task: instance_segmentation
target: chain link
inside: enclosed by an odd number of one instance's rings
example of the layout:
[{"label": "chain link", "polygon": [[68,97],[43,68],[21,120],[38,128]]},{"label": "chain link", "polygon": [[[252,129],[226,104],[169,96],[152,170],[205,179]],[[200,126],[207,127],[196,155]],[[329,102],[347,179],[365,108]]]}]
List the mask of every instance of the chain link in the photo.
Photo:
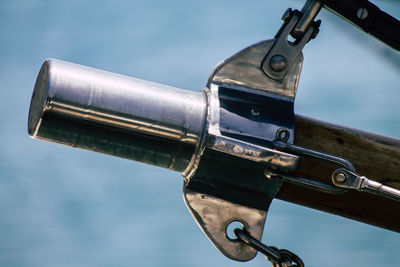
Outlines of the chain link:
[{"label": "chain link", "polygon": [[304,263],[297,255],[292,252],[288,250],[283,249],[279,249],[275,247],[265,245],[256,239],[251,236],[245,229],[240,229],[236,228],[234,232],[238,239],[243,242],[260,252],[263,253],[267,260],[271,262],[272,267],[304,267]]}]

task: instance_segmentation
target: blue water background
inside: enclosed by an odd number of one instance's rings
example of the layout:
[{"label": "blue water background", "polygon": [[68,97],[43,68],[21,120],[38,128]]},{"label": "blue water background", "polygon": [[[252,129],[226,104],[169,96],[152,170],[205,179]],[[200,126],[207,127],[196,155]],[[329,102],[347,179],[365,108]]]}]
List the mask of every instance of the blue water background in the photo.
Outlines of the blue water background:
[{"label": "blue water background", "polygon": [[[144,164],[28,138],[26,126],[30,98],[37,73],[44,59],[51,57],[191,90],[200,91],[204,86],[211,70],[218,63],[244,47],[260,40],[272,38],[279,27],[281,15],[287,7],[301,8],[303,1],[239,0],[223,1],[78,1],[2,0],[0,7],[0,239],[0,266],[269,266],[260,255],[248,263],[235,262],[226,258],[214,248],[198,227],[184,205],[181,194],[182,178],[180,174]],[[297,113],[394,137],[400,138],[400,58],[398,54],[325,10],[319,16],[323,21],[319,36],[304,49],[305,59],[295,107]],[[308,266],[400,266],[400,234],[288,203],[275,200],[270,209],[263,238],[263,242],[292,250],[302,257]],[[374,1],[393,15],[400,17],[400,4],[396,1]]]}]

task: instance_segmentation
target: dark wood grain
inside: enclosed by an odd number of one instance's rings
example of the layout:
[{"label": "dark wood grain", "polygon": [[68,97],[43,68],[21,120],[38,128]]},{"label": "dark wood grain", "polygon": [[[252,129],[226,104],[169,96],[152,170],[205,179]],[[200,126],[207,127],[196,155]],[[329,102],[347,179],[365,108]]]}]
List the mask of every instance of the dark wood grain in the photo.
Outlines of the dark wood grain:
[{"label": "dark wood grain", "polygon": [[[400,140],[380,135],[328,123],[296,115],[295,144],[304,147],[342,157],[350,160],[359,174],[400,190]],[[400,202],[377,196],[368,193],[351,190],[343,194],[335,195],[320,192],[291,184],[285,183],[278,194],[277,198],[312,208],[339,215],[356,220],[394,231],[400,232]],[[333,170],[338,167],[307,158],[301,158],[300,168],[296,174],[320,181],[330,183]]]}]

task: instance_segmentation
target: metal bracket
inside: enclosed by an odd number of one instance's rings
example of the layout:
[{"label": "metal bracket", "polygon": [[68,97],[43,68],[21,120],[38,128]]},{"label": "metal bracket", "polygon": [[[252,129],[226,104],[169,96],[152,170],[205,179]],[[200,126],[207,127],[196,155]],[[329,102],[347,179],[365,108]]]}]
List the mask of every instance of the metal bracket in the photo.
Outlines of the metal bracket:
[{"label": "metal bracket", "polygon": [[227,238],[226,229],[232,221],[239,221],[254,238],[261,239],[268,207],[280,188],[282,180],[266,180],[264,172],[266,167],[283,173],[297,169],[299,160],[298,156],[275,149],[271,144],[280,128],[288,129],[283,134],[289,143],[294,142],[294,100],[303,59],[301,53],[296,59],[283,80],[278,81],[266,76],[261,67],[262,61],[276,40],[268,40],[253,45],[241,51],[218,66],[211,75],[205,91],[207,95],[208,106],[206,132],[203,137],[202,146],[191,169],[185,173],[184,198],[189,209],[202,230],[221,253],[230,258],[241,261],[250,260],[256,255],[257,251],[241,242]]},{"label": "metal bracket", "polygon": [[[234,221],[240,222],[249,234],[256,239],[261,239],[267,211],[272,200],[278,192],[283,182],[281,179],[265,179],[265,170],[269,169],[284,174],[298,168],[299,156],[275,148],[273,142],[278,136],[288,144],[294,144],[294,102],[303,60],[301,50],[316,32],[316,25],[313,20],[317,12],[305,13],[305,16],[314,16],[311,20],[302,20],[306,25],[304,35],[298,38],[298,42],[290,43],[286,39],[301,17],[297,11],[290,15],[278,34],[277,39],[259,42],[242,50],[216,67],[212,73],[205,89],[208,105],[206,127],[191,164],[184,172],[185,181],[183,191],[185,203],[200,227],[219,251],[229,258],[240,261],[251,260],[258,253],[255,249],[228,237],[226,232],[229,224]],[[275,61],[277,55],[283,56],[288,63],[278,71],[268,62]]]}]

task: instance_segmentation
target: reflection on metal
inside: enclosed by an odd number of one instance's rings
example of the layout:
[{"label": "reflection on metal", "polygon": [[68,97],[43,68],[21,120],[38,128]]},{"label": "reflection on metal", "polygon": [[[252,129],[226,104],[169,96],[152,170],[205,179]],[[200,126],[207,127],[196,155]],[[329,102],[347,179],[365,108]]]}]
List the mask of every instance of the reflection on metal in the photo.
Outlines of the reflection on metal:
[{"label": "reflection on metal", "polygon": [[353,171],[355,170],[352,164],[347,160],[343,158],[331,155],[321,152],[301,147],[291,144],[281,142],[277,141],[274,141],[273,144],[274,147],[282,151],[286,151],[289,152],[303,156],[305,156],[332,163],[340,165],[344,167],[349,170]]},{"label": "reflection on metal", "polygon": [[283,80],[278,82],[265,75],[263,71],[260,67],[265,57],[273,45],[276,40],[266,40],[255,44],[244,49],[222,63],[215,68],[211,75],[206,87],[210,88],[211,83],[231,85],[231,87],[239,87],[245,89],[252,89],[251,92],[255,94],[269,93],[279,97],[286,98],[284,97],[294,98],[296,93],[298,83],[302,65],[303,57],[301,52],[287,72],[286,76]]},{"label": "reflection on metal", "polygon": [[[226,136],[227,133],[239,135],[255,137],[260,138],[271,137],[271,132],[275,127],[267,122],[262,123],[247,119],[233,110],[231,114],[225,114],[229,111],[227,109],[228,104],[226,103],[221,107],[219,92],[220,88],[214,84],[211,84],[210,89],[207,94],[210,100],[209,109],[208,126],[209,124],[207,146],[214,150],[238,157],[256,162],[260,162],[273,169],[279,169],[283,171],[293,170],[297,168],[299,157],[263,146],[240,140],[241,139]],[[271,101],[259,104],[254,103],[253,107],[257,105],[257,121],[266,115],[264,111],[259,105],[264,104],[270,105]],[[228,120],[226,124],[229,129],[226,129],[221,123],[221,116],[228,116]],[[250,108],[250,116],[254,116],[255,108]],[[239,106],[243,108],[243,98],[240,98]],[[231,89],[228,93],[232,101],[233,95]],[[247,129],[253,125],[253,129]],[[221,132],[225,132],[225,136]],[[234,124],[238,121],[237,125]],[[277,110],[280,111],[277,106]]]},{"label": "reflection on metal", "polygon": [[227,154],[256,162],[264,163],[266,167],[283,171],[292,171],[296,169],[298,165],[299,160],[298,156],[265,147],[260,146],[228,137],[223,136],[219,135],[210,135],[209,137],[214,140],[210,147],[211,149],[222,152]]},{"label": "reflection on metal", "polygon": [[32,98],[28,122],[28,132],[32,137],[56,142],[144,162],[179,171],[183,171],[189,164],[196,146],[201,138],[204,127],[206,108],[206,99],[204,93],[192,92],[111,73],[57,60],[51,59],[44,62],[37,79]]},{"label": "reflection on metal", "polygon": [[383,185],[380,183],[359,175],[354,172],[350,171],[346,169],[341,168],[334,171],[332,177],[332,181],[337,187],[349,189],[354,189],[359,191],[363,191],[371,193],[398,201],[400,201],[400,190],[394,189],[394,188]]},{"label": "reflection on metal", "polygon": [[291,183],[300,186],[312,189],[318,191],[331,194],[341,194],[347,191],[346,189],[336,187],[332,185],[307,178],[293,175],[289,175],[281,172],[277,172],[266,168],[265,172],[265,176],[269,179],[281,179],[285,182]]},{"label": "reflection on metal", "polygon": [[257,43],[241,51],[216,67],[210,77],[205,90],[208,102],[206,132],[201,140],[202,148],[198,150],[195,162],[185,173],[184,198],[189,209],[200,227],[220,252],[232,259],[243,261],[251,260],[257,252],[242,242],[233,241],[226,236],[225,229],[231,221],[240,221],[255,239],[260,240],[268,207],[280,188],[282,180],[265,180],[265,170],[270,169],[285,173],[296,169],[299,161],[298,156],[280,151],[272,146],[272,142],[276,137],[276,132],[280,129],[285,129],[285,140],[292,144],[294,140],[294,115],[293,106],[303,59],[301,53],[286,70],[286,76],[278,81],[266,76],[261,67],[263,60],[276,40],[269,40]]},{"label": "reflection on metal", "polygon": [[[203,219],[204,211],[196,211],[202,207],[196,200],[211,199],[216,211],[227,208],[237,210],[226,213],[225,223],[234,220],[242,222],[255,238],[261,238],[266,212],[272,200],[278,192],[282,182],[265,179],[264,172],[266,168],[287,172],[297,168],[300,157],[274,149],[271,144],[277,129],[288,129],[289,142],[293,141],[294,116],[293,103],[301,67],[301,56],[282,82],[272,81],[259,68],[253,83],[246,87],[237,86],[246,84],[248,78],[232,80],[225,79],[223,73],[229,69],[234,76],[243,70],[241,65],[247,57],[254,64],[260,64],[265,54],[253,54],[261,47],[270,47],[270,40],[252,46],[244,53],[232,58],[221,65],[214,72],[216,79],[210,78],[211,85],[200,93],[191,92],[56,60],[47,60],[43,65],[37,79],[32,98],[28,122],[28,132],[33,137],[135,160],[182,172],[185,177],[185,198],[193,214],[201,214],[199,224],[218,248],[232,259],[249,260],[257,253],[251,248],[239,249],[243,244],[229,240],[223,235],[210,230],[212,221]],[[255,89],[251,86],[258,86],[257,82],[266,81],[268,88]]]},{"label": "reflection on metal", "polygon": [[[42,66],[35,85],[29,113],[28,132],[33,137],[135,160],[182,172],[184,179],[183,195],[187,206],[200,227],[215,246],[225,255],[233,260],[246,261],[252,259],[258,251],[253,248],[261,238],[268,208],[284,182],[288,182],[331,194],[339,194],[351,189],[370,192],[400,201],[400,191],[391,188],[356,174],[353,165],[346,159],[294,145],[294,103],[303,60],[302,49],[307,42],[316,36],[321,21],[313,21],[321,8],[320,1],[308,0],[301,12],[289,10],[283,17],[284,22],[274,40],[266,40],[247,47],[216,67],[209,78],[206,87],[200,94],[56,60],[47,60]],[[333,185],[294,175],[298,168],[300,159],[305,157],[315,159],[344,167],[335,171],[332,177]],[[244,242],[227,237],[227,227],[233,222],[240,222],[243,228],[242,234],[247,232],[253,241],[242,235]],[[360,19],[369,19],[358,11]],[[296,38],[293,42],[288,40],[289,36]]]},{"label": "reflection on metal", "polygon": [[317,30],[319,25],[313,23],[307,28],[305,33],[301,36],[294,42],[289,41],[289,37],[292,31],[294,31],[296,26],[301,19],[306,16],[301,16],[301,12],[292,12],[287,18],[281,29],[276,37],[276,41],[273,46],[268,53],[263,61],[262,66],[263,71],[270,77],[273,79],[280,80],[284,79],[288,71],[297,59],[301,53],[301,51],[305,45],[313,36],[313,35]]},{"label": "reflection on metal", "polygon": [[[312,158],[330,163],[339,165],[349,170],[353,171],[355,170],[352,164],[346,159],[313,150],[282,142],[276,140],[273,142],[273,146],[281,151],[284,151],[300,157],[307,157]],[[292,183],[301,186],[326,193],[335,194],[339,194],[343,193],[347,191],[347,189],[338,187],[332,184],[323,183],[318,181],[309,179],[309,178],[286,174],[281,172],[277,172],[269,169],[265,170],[265,174],[268,179],[277,178],[283,179],[286,182]]]},{"label": "reflection on metal", "polygon": [[237,240],[232,240],[226,236],[226,229],[232,221],[240,221],[250,233],[257,238],[261,238],[264,226],[266,211],[250,208],[208,195],[199,193],[184,189],[184,199],[186,204],[196,221],[212,243],[216,246],[218,250],[226,256],[235,260],[242,261],[247,261],[255,257],[257,252],[256,250]]}]

